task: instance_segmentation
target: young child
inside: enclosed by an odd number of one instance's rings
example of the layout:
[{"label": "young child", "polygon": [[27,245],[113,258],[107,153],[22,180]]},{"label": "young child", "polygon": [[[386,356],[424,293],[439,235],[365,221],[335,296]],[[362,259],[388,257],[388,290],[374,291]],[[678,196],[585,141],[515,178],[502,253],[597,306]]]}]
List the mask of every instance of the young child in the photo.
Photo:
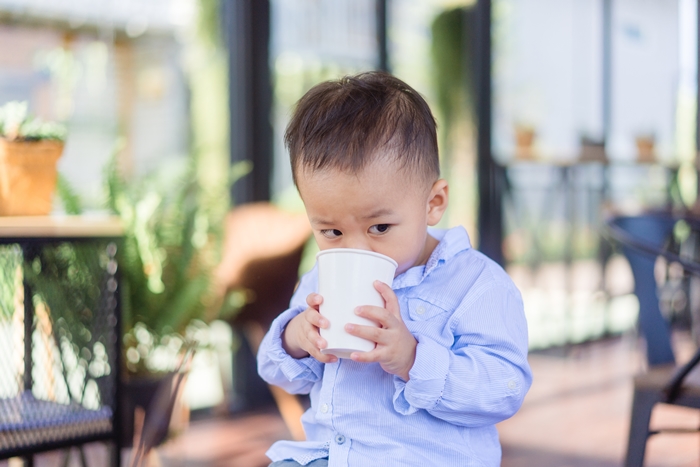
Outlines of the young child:
[{"label": "young child", "polygon": [[355,313],[378,323],[379,327],[346,325],[348,333],[376,342],[374,351],[353,353],[348,360],[320,353],[327,344],[318,331],[330,324],[318,311],[323,298],[316,293],[318,276],[316,267],[302,277],[289,308],[275,320],[258,350],[258,370],[263,379],[294,394],[310,394],[311,406],[302,417],[307,441],[277,441],[267,453],[275,466],[500,466],[501,450],[495,424],[512,416],[519,408],[532,380],[527,360],[527,327],[520,293],[501,267],[471,247],[467,233],[461,226],[446,231],[427,228],[438,224],[448,204],[448,183],[440,177],[435,121],[426,102],[414,89],[391,75],[375,71],[316,85],[299,101],[284,138],[290,152],[293,175],[320,249],[353,248],[374,251],[391,257],[399,264],[392,284],[374,283],[386,307],[359,306]]}]

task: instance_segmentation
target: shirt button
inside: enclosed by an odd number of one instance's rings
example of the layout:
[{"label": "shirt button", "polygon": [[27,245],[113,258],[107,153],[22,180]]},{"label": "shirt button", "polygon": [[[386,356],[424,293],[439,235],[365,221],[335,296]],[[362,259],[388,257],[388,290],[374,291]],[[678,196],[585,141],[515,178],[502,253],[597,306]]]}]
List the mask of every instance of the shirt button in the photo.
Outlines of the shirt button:
[{"label": "shirt button", "polygon": [[329,406],[328,405],[324,403],[321,407],[321,410],[324,414],[328,412],[329,408]]},{"label": "shirt button", "polygon": [[419,305],[416,309],[416,313],[420,315],[424,314],[426,310],[425,311],[425,307],[423,305]]},{"label": "shirt button", "polygon": [[345,441],[345,437],[342,435],[336,435],[335,440],[335,441],[338,445],[342,445]]},{"label": "shirt button", "polygon": [[510,380],[507,384],[508,388],[511,389],[515,389],[517,386],[516,382],[514,380]]}]

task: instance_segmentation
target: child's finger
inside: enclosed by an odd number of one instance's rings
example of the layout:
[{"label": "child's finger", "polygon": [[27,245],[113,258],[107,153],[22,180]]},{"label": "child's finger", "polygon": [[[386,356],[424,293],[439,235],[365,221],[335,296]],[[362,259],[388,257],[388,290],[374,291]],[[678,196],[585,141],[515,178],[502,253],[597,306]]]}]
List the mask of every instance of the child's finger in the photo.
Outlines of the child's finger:
[{"label": "child's finger", "polygon": [[305,350],[314,358],[323,363],[332,363],[338,360],[336,356],[329,354],[324,354],[320,351],[328,346],[327,341],[321,337],[316,327],[310,327],[306,334],[306,338],[308,342]]},{"label": "child's finger", "polygon": [[307,332],[306,337],[311,346],[316,350],[320,350],[327,347],[327,341],[321,337],[317,329],[316,328],[312,328]]},{"label": "child's finger", "polygon": [[317,360],[322,363],[333,363],[337,361],[337,357],[335,355],[322,353],[319,349],[314,348],[312,352],[308,353]]},{"label": "child's finger", "polygon": [[368,326],[355,324],[346,324],[344,329],[350,334],[376,343],[384,345],[387,344],[385,336],[386,334],[386,330],[372,326]]},{"label": "child's finger", "polygon": [[371,363],[380,361],[380,354],[376,349],[368,352],[355,352],[351,353],[350,358],[354,361],[364,363]]},{"label": "child's finger", "polygon": [[389,285],[383,282],[376,280],[374,284],[375,289],[381,294],[384,300],[386,305],[386,309],[394,315],[400,317],[400,308],[398,303],[398,299],[396,295]]},{"label": "child's finger", "polygon": [[306,301],[309,307],[316,309],[318,309],[318,307],[323,301],[323,297],[319,294],[315,293],[311,293],[307,296]]},{"label": "child's finger", "polygon": [[324,363],[328,363],[330,361],[327,355],[321,353],[321,349],[327,347],[327,341],[320,336],[316,327],[309,327],[305,330],[304,337],[305,341],[302,346],[307,353],[311,356]]},{"label": "child's finger", "polygon": [[313,308],[308,308],[305,313],[305,317],[308,323],[318,328],[328,328],[330,325],[329,321]]},{"label": "child's finger", "polygon": [[355,314],[362,317],[378,323],[381,327],[386,328],[391,327],[392,324],[395,324],[395,319],[389,311],[383,308],[367,305],[363,306],[360,306],[355,309]]}]

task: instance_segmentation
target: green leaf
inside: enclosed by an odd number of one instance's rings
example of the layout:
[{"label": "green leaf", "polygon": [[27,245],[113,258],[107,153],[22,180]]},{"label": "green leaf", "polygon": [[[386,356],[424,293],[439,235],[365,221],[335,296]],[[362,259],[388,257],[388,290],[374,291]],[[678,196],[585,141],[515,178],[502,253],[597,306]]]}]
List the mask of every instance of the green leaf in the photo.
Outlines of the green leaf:
[{"label": "green leaf", "polygon": [[205,277],[199,277],[188,282],[175,294],[161,312],[156,322],[159,329],[168,328],[175,329],[180,329],[192,319],[196,317],[198,309],[202,307],[201,298],[209,286],[209,280]]},{"label": "green leaf", "polygon": [[80,215],[83,211],[82,204],[78,195],[65,177],[59,172],[57,182],[57,194],[63,205],[66,212],[71,215]]},{"label": "green leaf", "polygon": [[11,101],[0,107],[0,136],[5,137],[12,140],[16,139],[29,140],[54,140],[65,141],[67,134],[67,127],[61,123],[44,121],[28,114],[28,102]]}]

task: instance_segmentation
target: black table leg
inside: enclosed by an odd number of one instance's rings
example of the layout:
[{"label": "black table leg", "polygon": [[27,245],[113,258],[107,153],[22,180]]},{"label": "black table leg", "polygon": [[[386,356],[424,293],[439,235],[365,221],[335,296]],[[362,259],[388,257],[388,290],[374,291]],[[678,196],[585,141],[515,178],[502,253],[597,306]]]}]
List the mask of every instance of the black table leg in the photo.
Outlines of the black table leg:
[{"label": "black table leg", "polygon": [[24,286],[24,365],[23,386],[23,390],[31,392],[33,384],[32,375],[33,362],[32,359],[32,341],[34,314],[34,309],[33,305],[31,288],[25,281]]}]

